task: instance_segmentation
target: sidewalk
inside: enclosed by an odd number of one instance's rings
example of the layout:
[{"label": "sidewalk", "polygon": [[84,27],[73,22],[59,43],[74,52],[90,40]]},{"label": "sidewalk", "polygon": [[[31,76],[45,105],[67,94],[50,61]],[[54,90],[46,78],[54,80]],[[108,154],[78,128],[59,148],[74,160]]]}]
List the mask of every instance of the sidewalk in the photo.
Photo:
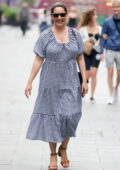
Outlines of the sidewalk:
[{"label": "sidewalk", "polygon": [[[26,37],[22,37],[19,28],[14,28],[3,26],[5,27],[0,28],[0,97],[0,170],[47,170],[49,162],[49,149],[48,144],[40,141],[34,141],[26,140],[25,137],[30,117],[31,116],[35,100],[37,93],[39,77],[38,75],[33,85],[32,95],[29,100],[25,98],[24,94],[24,90],[29,73],[34,59],[34,55],[32,51],[35,42],[38,36],[38,33],[36,27],[34,27],[27,33]],[[71,139],[68,152],[71,165],[70,170],[120,170],[120,103],[112,106],[107,105],[106,102],[108,98],[108,91],[106,79],[106,71],[105,64],[101,63],[99,70],[98,77],[98,85],[96,91],[96,97],[95,95],[96,103],[92,105],[89,101],[89,94],[83,100],[83,115],[77,130],[77,137]],[[59,170],[63,170],[60,164],[59,166]]]}]

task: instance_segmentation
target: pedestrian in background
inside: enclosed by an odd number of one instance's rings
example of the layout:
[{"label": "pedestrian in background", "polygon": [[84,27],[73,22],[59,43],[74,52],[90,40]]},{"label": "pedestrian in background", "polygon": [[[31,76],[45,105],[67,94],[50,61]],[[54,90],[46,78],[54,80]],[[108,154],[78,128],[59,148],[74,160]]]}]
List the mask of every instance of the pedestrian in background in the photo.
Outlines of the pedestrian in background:
[{"label": "pedestrian in background", "polygon": [[2,24],[2,19],[3,11],[1,7],[0,8],[0,27]]},{"label": "pedestrian in background", "polygon": [[[51,15],[53,23],[53,26],[44,31],[40,36],[36,43],[34,50],[36,56],[29,79],[27,85],[25,89],[25,94],[28,98],[31,95],[32,83],[35,77],[42,66],[40,77],[40,83],[37,97],[33,113],[30,122],[26,138],[33,140],[42,140],[49,143],[51,154],[49,167],[49,170],[57,170],[57,150],[56,152],[57,143],[61,143],[61,144],[58,150],[58,154],[61,158],[61,165],[65,168],[69,167],[69,162],[66,150],[70,139],[70,137],[75,137],[76,129],[81,116],[81,93],[86,94],[88,90],[86,81],[85,66],[83,54],[83,47],[82,40],[78,31],[70,28],[66,26],[67,19],[67,15],[68,11],[66,6],[61,3],[55,3],[51,9]],[[82,74],[83,83],[80,86],[79,78],[77,72],[76,59]]]},{"label": "pedestrian in background", "polygon": [[29,11],[29,7],[27,3],[23,3],[21,7],[20,14],[19,15],[20,27],[22,31],[24,37],[24,35],[25,35],[28,28],[29,17],[30,15]]},{"label": "pedestrian in background", "polygon": [[76,7],[72,6],[69,10],[68,17],[69,18],[68,21],[68,26],[74,28],[78,27],[77,26],[78,17],[78,13]]},{"label": "pedestrian in background", "polygon": [[[50,21],[48,21],[47,11],[44,9],[42,17],[40,14],[39,21],[39,27],[40,33],[46,30],[50,25]],[[49,19],[50,19],[50,18],[49,17]]]},{"label": "pedestrian in background", "polygon": [[96,85],[96,81],[97,73],[100,62],[100,55],[98,55],[100,52],[100,41],[101,31],[102,29],[100,25],[99,27],[97,20],[97,16],[96,9],[90,9],[86,11],[85,11],[82,16],[80,24],[78,27],[78,29],[83,40],[84,44],[85,52],[84,50],[84,55],[86,67],[86,71],[87,79],[88,81],[91,77],[91,94],[90,99],[93,103],[94,101],[94,96]]},{"label": "pedestrian in background", "polygon": [[[102,36],[101,44],[105,50],[106,66],[107,66],[108,74],[108,84],[110,96],[110,99],[108,100],[108,104],[113,104],[116,102],[118,102],[118,89],[120,82],[120,0],[114,0],[112,1],[113,15],[107,19],[106,20],[103,25]],[[114,64],[116,65],[117,73],[117,78],[115,87],[113,87],[113,82],[114,68]]]}]

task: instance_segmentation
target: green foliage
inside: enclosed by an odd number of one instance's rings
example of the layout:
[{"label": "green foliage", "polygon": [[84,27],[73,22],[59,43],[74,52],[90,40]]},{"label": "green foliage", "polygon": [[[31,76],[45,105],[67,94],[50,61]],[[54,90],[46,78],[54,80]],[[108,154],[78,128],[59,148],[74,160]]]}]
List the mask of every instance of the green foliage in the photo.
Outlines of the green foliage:
[{"label": "green foliage", "polygon": [[5,15],[6,19],[12,19],[10,18],[15,19],[16,19],[16,17],[18,13],[16,8],[6,6],[2,6],[4,17]]},{"label": "green foliage", "polygon": [[102,15],[98,17],[98,23],[101,25],[103,25],[104,22],[106,18],[107,17]]}]

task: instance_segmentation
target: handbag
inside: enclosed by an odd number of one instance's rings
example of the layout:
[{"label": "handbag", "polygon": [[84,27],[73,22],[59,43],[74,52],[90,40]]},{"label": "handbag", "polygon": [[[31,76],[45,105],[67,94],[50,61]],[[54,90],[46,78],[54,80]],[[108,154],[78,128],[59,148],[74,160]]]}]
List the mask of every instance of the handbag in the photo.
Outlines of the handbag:
[{"label": "handbag", "polygon": [[86,55],[90,55],[93,49],[94,44],[88,40],[88,42],[87,40],[84,44],[84,52]]},{"label": "handbag", "polygon": [[[80,82],[81,85],[83,81],[81,72],[78,72],[78,75]],[[89,83],[89,80],[87,78],[87,83]]]},{"label": "handbag", "polygon": [[81,72],[78,72],[78,75],[79,79],[81,85],[83,81],[82,78]]}]

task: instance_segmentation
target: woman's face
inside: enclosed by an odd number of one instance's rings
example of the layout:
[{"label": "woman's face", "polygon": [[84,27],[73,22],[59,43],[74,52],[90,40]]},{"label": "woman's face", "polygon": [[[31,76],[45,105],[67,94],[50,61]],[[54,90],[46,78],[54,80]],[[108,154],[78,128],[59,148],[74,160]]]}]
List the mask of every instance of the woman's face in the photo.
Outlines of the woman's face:
[{"label": "woman's face", "polygon": [[91,19],[91,22],[95,23],[97,20],[97,14],[95,10],[94,14]]},{"label": "woman's face", "polygon": [[67,15],[66,10],[65,12],[64,8],[60,7],[56,7],[51,15],[52,17],[52,18],[54,25],[59,26],[57,27],[61,27],[65,25],[66,25]]}]

